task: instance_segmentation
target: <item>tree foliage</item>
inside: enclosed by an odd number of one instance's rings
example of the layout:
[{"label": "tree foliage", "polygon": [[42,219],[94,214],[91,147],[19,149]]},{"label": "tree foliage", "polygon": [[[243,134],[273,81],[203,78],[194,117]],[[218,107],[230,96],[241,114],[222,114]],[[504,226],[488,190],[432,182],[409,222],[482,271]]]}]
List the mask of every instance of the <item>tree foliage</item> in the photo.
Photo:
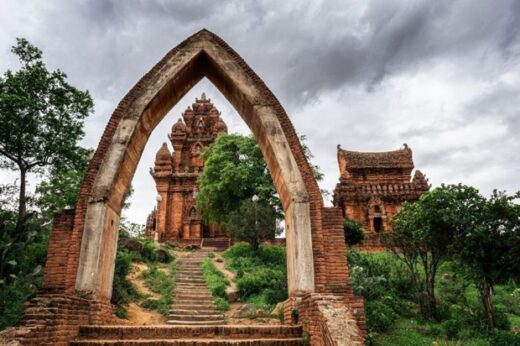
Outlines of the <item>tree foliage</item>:
[{"label": "tree foliage", "polygon": [[78,147],[77,143],[83,136],[83,121],[92,112],[93,102],[88,92],[79,90],[68,83],[66,75],[60,70],[49,72],[42,60],[42,52],[37,48],[24,39],[17,39],[17,45],[13,47],[11,51],[18,56],[22,67],[14,73],[8,69],[0,79],[0,121],[2,125],[0,129],[0,165],[4,168],[16,170],[20,173],[20,185],[17,227],[19,230],[26,213],[26,179],[27,173],[32,172],[42,173],[46,167],[58,167],[75,160],[78,154]]},{"label": "tree foliage", "polygon": [[470,209],[480,202],[480,198],[476,189],[450,185],[437,188],[422,196],[419,201],[413,204],[405,203],[402,209],[392,220],[392,231],[383,237],[383,243],[404,262],[411,276],[423,317],[428,318],[436,317],[437,302],[435,296],[435,281],[439,265],[451,255],[453,247],[455,233],[460,219],[468,216]]},{"label": "tree foliage", "polygon": [[435,286],[435,275],[441,262],[449,258],[455,259],[468,268],[468,276],[472,278],[479,290],[483,307],[486,313],[487,326],[490,331],[496,327],[493,300],[493,288],[496,284],[520,278],[518,255],[520,248],[520,206],[514,202],[520,198],[520,193],[510,196],[502,192],[494,191],[490,198],[483,197],[475,188],[458,184],[439,187],[424,195],[415,204],[405,204],[400,213],[395,216],[392,222],[393,231],[384,237],[385,245],[393,251],[406,264],[418,295],[418,301],[425,317],[434,317],[436,309]]},{"label": "tree foliage", "polygon": [[45,218],[52,219],[55,213],[66,208],[74,207],[79,189],[79,188],[87,169],[92,150],[77,147],[77,156],[74,161],[69,162],[59,167],[55,167],[51,168],[45,179],[39,183],[36,189],[37,199],[37,204]]},{"label": "tree foliage", "polygon": [[[231,213],[239,209],[243,201],[249,200],[254,196],[258,197],[259,202],[271,206],[280,218],[282,214],[281,203],[261,150],[253,136],[244,136],[236,134],[220,134],[212,145],[206,148],[202,156],[205,162],[204,168],[199,177],[199,191],[196,196],[197,207],[203,211],[203,216],[206,221],[226,224]],[[305,144],[305,136],[300,136],[303,149],[308,161],[313,157],[311,151]],[[319,167],[310,163],[313,173],[318,181],[324,177],[320,171]]]},{"label": "tree foliage", "polygon": [[343,223],[344,233],[345,239],[348,245],[351,246],[355,245],[361,242],[365,238],[365,234],[362,225],[362,223],[356,220],[343,219]]},{"label": "tree foliage", "polygon": [[257,196],[260,202],[267,204],[277,211],[281,210],[280,202],[271,177],[266,165],[261,151],[254,137],[231,134],[220,134],[212,145],[206,148],[202,156],[205,162],[204,168],[199,177],[199,191],[196,196],[197,205],[203,212],[205,220],[222,224],[227,222],[231,213],[238,210],[243,200],[250,200],[253,196]]},{"label": "tree foliage", "polygon": [[276,214],[273,209],[265,203],[251,200],[243,200],[238,210],[231,213],[228,222],[228,226],[232,237],[236,239],[248,242],[252,246],[254,250],[258,249],[260,245],[263,241],[274,239],[276,235],[280,233],[280,231],[277,227],[277,221]]},{"label": "tree foliage", "polygon": [[514,202],[520,197],[520,192],[510,197],[504,192],[494,191],[488,200],[480,196],[478,205],[471,205],[461,220],[461,224],[456,233],[454,257],[458,259],[469,267],[471,275],[480,292],[482,303],[486,312],[488,330],[493,330],[496,325],[496,319],[493,301],[494,285],[506,282],[511,279],[520,279],[520,266],[518,258],[520,251],[520,206]]}]

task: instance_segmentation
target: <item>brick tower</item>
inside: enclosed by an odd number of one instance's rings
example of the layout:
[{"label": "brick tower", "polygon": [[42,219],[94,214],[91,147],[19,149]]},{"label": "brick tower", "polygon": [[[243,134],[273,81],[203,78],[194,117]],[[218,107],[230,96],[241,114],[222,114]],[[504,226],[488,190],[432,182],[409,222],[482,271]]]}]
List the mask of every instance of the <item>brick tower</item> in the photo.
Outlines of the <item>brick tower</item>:
[{"label": "brick tower", "polygon": [[227,126],[220,117],[220,113],[203,92],[201,99],[197,98],[195,102],[183,112],[182,117],[173,125],[169,139],[174,149],[171,154],[166,141],[157,152],[154,166],[150,172],[155,181],[158,194],[156,207],[148,216],[146,226],[146,234],[161,242],[168,240],[182,240],[199,241],[204,237],[213,237],[222,236],[221,232],[218,227],[205,225],[202,221],[202,212],[195,207],[195,195],[198,189],[198,177],[204,165],[201,155],[205,147],[211,144],[221,132],[227,133]]},{"label": "brick tower", "polygon": [[429,184],[422,172],[418,170],[411,176],[414,165],[412,158],[412,150],[405,144],[403,149],[385,152],[360,152],[343,150],[338,146],[337,154],[340,173],[340,181],[336,186],[333,193],[333,204],[341,208],[344,217],[351,220],[357,220],[361,222],[366,233],[365,239],[358,247],[368,250],[377,250],[381,248],[380,235],[385,232],[391,231],[390,219],[401,210],[402,203],[406,201],[411,202],[417,201],[421,195],[429,190]]}]

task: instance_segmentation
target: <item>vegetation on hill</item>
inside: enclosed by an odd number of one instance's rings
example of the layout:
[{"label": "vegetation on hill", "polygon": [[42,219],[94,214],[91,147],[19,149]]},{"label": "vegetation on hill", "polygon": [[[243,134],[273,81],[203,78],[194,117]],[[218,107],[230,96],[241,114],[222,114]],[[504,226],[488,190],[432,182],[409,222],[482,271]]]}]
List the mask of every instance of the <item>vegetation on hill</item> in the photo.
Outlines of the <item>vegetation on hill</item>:
[{"label": "vegetation on hill", "polygon": [[241,301],[250,303],[257,308],[270,312],[276,304],[287,299],[287,284],[286,253],[285,248],[280,246],[261,246],[255,250],[251,245],[244,243],[238,243],[224,252],[223,256],[226,260],[227,268],[236,273],[236,284]]},{"label": "vegetation on hill", "polygon": [[421,310],[422,318],[433,319],[437,317],[436,281],[439,267],[447,260],[456,260],[467,269],[466,278],[475,284],[479,291],[486,314],[487,324],[490,333],[495,327],[495,313],[493,305],[493,287],[497,284],[520,279],[520,267],[518,259],[520,248],[520,206],[514,202],[520,195],[509,196],[495,191],[490,198],[485,198],[474,188],[462,185],[443,185],[422,196],[418,202],[404,205],[402,211],[393,218],[393,231],[384,238],[385,245],[404,263],[410,277],[413,290]]},{"label": "vegetation on hill", "polygon": [[213,255],[206,258],[202,261],[201,266],[205,281],[208,288],[211,292],[214,298],[214,303],[216,307],[219,311],[227,311],[229,308],[229,303],[227,294],[226,289],[229,284],[229,282],[223,273],[214,266],[212,259]]},{"label": "vegetation on hill", "polygon": [[438,283],[435,294],[438,303],[436,319],[426,319],[422,316],[406,265],[393,254],[383,253],[363,254],[350,249],[348,256],[351,280],[355,293],[364,296],[368,331],[368,344],[373,345],[397,346],[414,345],[431,345],[435,342],[440,345],[474,345],[484,346],[507,345],[520,345],[520,335],[511,332],[520,328],[520,285],[514,281],[495,286],[495,299],[496,329],[492,332],[487,332],[486,315],[480,299],[477,286],[467,279],[467,268],[452,260],[445,261],[440,267],[436,275]]}]

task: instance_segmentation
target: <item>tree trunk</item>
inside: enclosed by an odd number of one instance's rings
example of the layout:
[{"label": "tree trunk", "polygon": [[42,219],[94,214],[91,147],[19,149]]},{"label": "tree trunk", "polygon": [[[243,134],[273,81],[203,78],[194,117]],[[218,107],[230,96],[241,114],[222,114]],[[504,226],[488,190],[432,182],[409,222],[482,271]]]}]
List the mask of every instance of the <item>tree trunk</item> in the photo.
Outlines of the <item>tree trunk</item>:
[{"label": "tree trunk", "polygon": [[20,232],[22,229],[24,221],[25,223],[26,211],[26,173],[27,173],[25,168],[20,168],[20,184],[19,199],[18,214],[16,228],[17,232]]},{"label": "tree trunk", "polygon": [[488,327],[488,331],[493,331],[495,327],[495,319],[493,305],[493,289],[491,284],[488,278],[484,278],[482,281],[481,288],[482,299],[483,303],[486,313]]}]

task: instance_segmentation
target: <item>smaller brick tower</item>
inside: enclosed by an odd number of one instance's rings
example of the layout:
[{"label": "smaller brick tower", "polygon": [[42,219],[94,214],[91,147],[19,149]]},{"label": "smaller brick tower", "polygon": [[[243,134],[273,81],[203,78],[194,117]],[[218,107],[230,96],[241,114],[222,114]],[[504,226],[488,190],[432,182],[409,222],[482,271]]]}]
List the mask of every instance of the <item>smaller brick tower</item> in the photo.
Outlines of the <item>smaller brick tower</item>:
[{"label": "smaller brick tower", "polygon": [[337,154],[340,173],[340,181],[336,186],[333,193],[333,205],[341,207],[344,218],[361,221],[366,233],[365,239],[358,248],[369,250],[376,250],[381,249],[380,234],[391,231],[390,219],[401,210],[402,203],[406,201],[411,202],[417,201],[421,195],[429,190],[428,181],[420,170],[416,170],[412,178],[411,174],[414,167],[412,156],[412,150],[405,144],[403,149],[385,152],[361,152],[342,150],[339,145]]},{"label": "smaller brick tower", "polygon": [[211,144],[220,132],[227,133],[227,126],[220,117],[220,113],[203,92],[200,99],[196,97],[196,102],[186,109],[182,115],[173,126],[169,138],[174,150],[171,154],[166,142],[161,146],[156,155],[154,168],[150,172],[155,181],[158,194],[156,208],[149,214],[146,224],[146,233],[158,241],[175,240],[182,240],[199,241],[204,237],[213,237],[222,236],[218,227],[203,225],[201,211],[195,207],[195,195],[198,189],[198,177],[204,165],[201,155],[205,147]]}]

